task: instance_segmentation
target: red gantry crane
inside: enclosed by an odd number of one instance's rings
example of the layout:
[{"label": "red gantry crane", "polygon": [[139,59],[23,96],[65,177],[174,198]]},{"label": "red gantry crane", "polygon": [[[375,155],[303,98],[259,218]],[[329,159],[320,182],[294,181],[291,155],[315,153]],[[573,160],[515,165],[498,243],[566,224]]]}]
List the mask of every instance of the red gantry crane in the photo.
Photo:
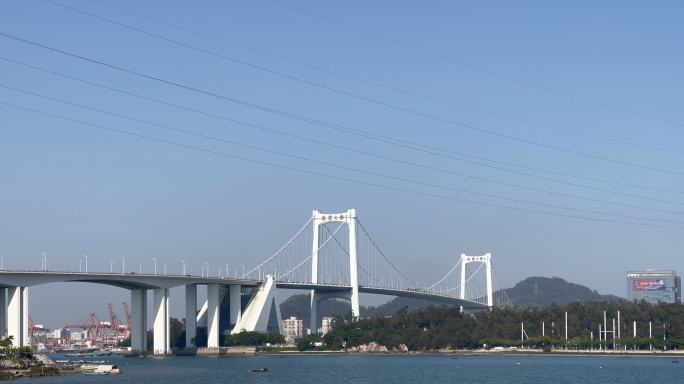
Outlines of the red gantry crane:
[{"label": "red gantry crane", "polygon": [[125,313],[126,321],[126,330],[124,335],[124,339],[126,339],[130,337],[131,325],[131,314],[127,303],[125,301],[123,304]]},{"label": "red gantry crane", "polygon": [[[49,329],[44,328],[35,326],[35,324],[34,323],[29,314],[28,318],[29,320],[29,344],[31,348],[33,348],[34,342],[34,331],[36,336],[40,337],[39,331],[49,331]],[[40,342],[40,340],[37,341]]]},{"label": "red gantry crane", "polygon": [[91,313],[89,316],[83,319],[78,323],[74,325],[68,325],[64,327],[69,328],[82,328],[86,330],[90,333],[92,333],[92,338],[91,342],[92,346],[96,346],[100,341],[100,345],[104,345],[106,337],[106,328],[109,327],[105,324],[102,324],[98,319],[95,313]]},{"label": "red gantry crane", "polygon": [[120,341],[119,337],[120,333],[126,337],[127,333],[127,327],[114,313],[113,307],[111,303],[108,303],[110,318],[110,327],[109,340],[108,342],[110,346],[116,344]]}]

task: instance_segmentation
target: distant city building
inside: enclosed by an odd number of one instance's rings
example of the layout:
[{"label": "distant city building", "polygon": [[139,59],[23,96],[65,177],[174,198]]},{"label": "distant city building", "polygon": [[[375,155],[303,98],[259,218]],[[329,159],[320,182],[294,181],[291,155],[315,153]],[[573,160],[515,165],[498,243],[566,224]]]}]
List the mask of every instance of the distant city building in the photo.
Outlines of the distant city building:
[{"label": "distant city building", "polygon": [[332,330],[332,318],[330,317],[323,317],[322,320],[322,326],[320,331],[322,331],[319,333],[326,334]]},{"label": "distant city building", "polygon": [[627,299],[631,301],[634,300],[640,301],[642,299],[652,304],[657,304],[658,302],[671,303],[681,303],[681,277],[677,276],[675,270],[658,270],[651,269],[644,271],[627,271]]},{"label": "distant city building", "polygon": [[299,338],[303,336],[303,321],[298,319],[295,317],[290,317],[290,319],[286,319],[282,321],[282,327],[286,338]]}]

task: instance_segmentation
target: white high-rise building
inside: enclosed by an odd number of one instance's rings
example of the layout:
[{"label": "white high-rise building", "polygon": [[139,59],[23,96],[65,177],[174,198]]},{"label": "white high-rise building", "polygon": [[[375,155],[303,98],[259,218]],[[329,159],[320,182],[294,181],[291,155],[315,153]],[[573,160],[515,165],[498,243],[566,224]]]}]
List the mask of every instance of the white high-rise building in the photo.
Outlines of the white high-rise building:
[{"label": "white high-rise building", "polygon": [[321,332],[319,333],[326,334],[332,330],[332,320],[334,320],[330,317],[323,317],[322,319],[322,323]]},{"label": "white high-rise building", "polygon": [[298,319],[295,317],[290,317],[290,319],[286,319],[282,321],[282,327],[286,338],[298,338],[303,336],[303,321]]}]

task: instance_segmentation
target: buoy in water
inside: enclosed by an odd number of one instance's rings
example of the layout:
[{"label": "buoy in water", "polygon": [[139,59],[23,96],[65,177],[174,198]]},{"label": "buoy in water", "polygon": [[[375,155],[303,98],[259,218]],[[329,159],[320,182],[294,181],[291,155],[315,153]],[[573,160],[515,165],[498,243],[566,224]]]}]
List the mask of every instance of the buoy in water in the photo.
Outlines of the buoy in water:
[{"label": "buoy in water", "polygon": [[677,360],[673,360],[672,363],[679,363],[679,361]]},{"label": "buoy in water", "polygon": [[453,360],[456,360],[458,358],[456,357],[452,357]]}]

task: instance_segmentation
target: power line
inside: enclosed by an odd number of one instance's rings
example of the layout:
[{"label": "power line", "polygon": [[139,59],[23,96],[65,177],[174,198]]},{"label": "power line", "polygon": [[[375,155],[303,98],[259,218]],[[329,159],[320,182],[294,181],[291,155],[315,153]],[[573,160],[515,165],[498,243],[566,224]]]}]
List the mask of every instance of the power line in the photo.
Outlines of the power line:
[{"label": "power line", "polygon": [[[466,128],[495,136],[504,138],[523,143],[588,158],[653,171],[677,175],[684,176],[684,173],[675,172],[597,156],[562,148],[512,136],[465,124],[446,119],[387,103],[330,87],[262,67],[196,47],[117,22],[49,0],[43,0],[45,1],[92,17],[117,25],[182,46],[259,70],[280,76],[334,92],[409,113],[419,116],[449,124]],[[23,42],[29,40],[18,39]]]},{"label": "power line", "polygon": [[81,121],[39,111],[11,104],[0,102],[0,104],[32,112],[99,128],[110,131],[185,148],[223,156],[245,161],[317,176],[338,180],[390,190],[412,194],[432,197],[447,200],[463,202],[480,205],[532,213],[595,221],[652,227],[679,229],[684,229],[683,227],[670,226],[609,220],[539,211],[480,202],[416,191],[345,178],[317,172],[256,160],[183,144],[139,134]]},{"label": "power line", "polygon": [[553,89],[509,76],[479,67],[438,54],[419,48],[357,28],[333,20],[295,7],[275,0],[269,1],[308,15],[358,32],[418,52],[444,60],[485,73],[542,90],[589,103],[615,110],[679,126],[684,126],[684,124],[634,111],[614,106]]},{"label": "power line", "polygon": [[448,101],[386,85],[356,77],[303,62],[267,52],[196,31],[166,22],[146,16],[114,6],[95,0],[89,0],[92,2],[151,21],[187,32],[267,56],[338,76],[401,93],[468,110],[526,124],[600,140],[626,145],[647,149],[678,154],[684,154],[684,152],[669,149],[650,146],[599,136],[530,121],[480,109],[466,106]]},{"label": "power line", "polygon": [[[480,163],[427,150],[413,147],[411,145],[459,155],[511,166],[543,172],[599,182],[674,193],[684,193],[684,192],[647,187],[608,181],[566,174],[492,160],[408,142],[381,135],[377,135],[358,130],[276,110],[179,84],[160,79],[89,59],[84,59],[129,73],[221,99],[243,105],[317,125],[373,140],[421,152],[511,173],[553,182],[604,192],[674,204],[681,204],[674,202],[602,189],[558,180]],[[389,160],[424,168],[471,178],[499,183],[520,188],[573,197],[577,196],[568,195],[486,179],[413,163],[347,148],[265,128],[244,123],[223,117],[132,93],[59,73],[9,59],[0,57],[1,59],[42,71],[107,89],[193,112],[266,130],[272,132],[351,151]]]},{"label": "power line", "polygon": [[[684,224],[684,222],[661,220],[605,213],[545,204],[492,195],[449,187],[392,176],[382,174],[320,161],[261,148],[194,132],[171,127],[128,116],[82,105],[51,97],[7,86],[0,84],[1,87],[62,103],[122,118],[171,130],[247,148],[257,150],[310,162],[373,175],[437,188],[444,189],[519,202],[556,208],[574,210],[591,213],[623,217],[635,219],[658,221]],[[570,195],[524,187],[519,187],[537,191],[596,202],[622,206],[627,207],[673,214],[684,215],[684,213],[643,207]],[[228,121],[272,132],[280,132],[271,129],[230,119]],[[63,119],[89,124],[85,122],[43,112],[31,110],[32,111]],[[350,149],[340,146],[327,144],[323,142],[315,141],[316,143],[329,145],[337,148],[359,153],[368,154],[368,153]],[[477,177],[478,179],[513,186],[517,186],[510,184]],[[290,134],[285,134],[288,136],[299,138]]]}]

